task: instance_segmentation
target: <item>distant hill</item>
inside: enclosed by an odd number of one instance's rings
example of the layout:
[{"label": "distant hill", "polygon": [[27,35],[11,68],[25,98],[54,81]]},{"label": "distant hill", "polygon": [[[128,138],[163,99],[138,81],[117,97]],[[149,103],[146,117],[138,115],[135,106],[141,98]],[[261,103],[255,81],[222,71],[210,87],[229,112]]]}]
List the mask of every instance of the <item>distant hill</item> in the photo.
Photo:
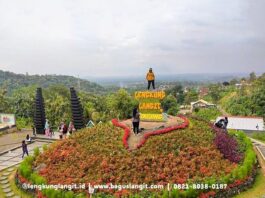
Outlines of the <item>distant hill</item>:
[{"label": "distant hill", "polygon": [[48,87],[49,85],[58,84],[62,84],[66,86],[67,87],[72,87],[78,88],[80,82],[80,90],[95,93],[101,93],[105,91],[104,87],[101,86],[96,83],[91,82],[87,80],[77,78],[72,76],[60,75],[30,75],[18,74],[11,72],[4,71],[0,70],[0,86],[4,85],[7,86],[8,91],[10,91],[17,88],[30,85],[37,85],[44,88]]}]

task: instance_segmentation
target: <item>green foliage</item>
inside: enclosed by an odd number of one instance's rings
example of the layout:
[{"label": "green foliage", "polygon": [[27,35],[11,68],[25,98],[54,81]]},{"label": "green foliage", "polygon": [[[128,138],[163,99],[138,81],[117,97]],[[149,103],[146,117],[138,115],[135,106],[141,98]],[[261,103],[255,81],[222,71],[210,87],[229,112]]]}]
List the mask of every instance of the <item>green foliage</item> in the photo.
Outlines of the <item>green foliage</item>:
[{"label": "green foliage", "polygon": [[0,89],[0,112],[2,112],[9,113],[10,111],[10,106],[8,98],[6,95],[6,93],[7,93],[5,89]]},{"label": "green foliage", "polygon": [[197,112],[195,108],[194,114],[199,117],[204,119],[205,120],[209,121],[214,120],[219,116],[221,115],[221,113],[218,109],[214,108],[206,108],[202,109],[198,109]]},{"label": "green foliage", "polygon": [[178,114],[179,110],[178,106],[173,106],[175,107],[170,107],[167,112],[170,116],[171,115],[176,116]]},{"label": "green foliage", "polygon": [[37,86],[33,85],[31,86],[25,87],[21,87],[14,90],[11,95],[10,104],[12,108],[12,112],[18,117],[30,119],[32,119],[32,118],[34,114],[34,106],[35,102],[34,101],[35,97],[35,93]]},{"label": "green foliage", "polygon": [[29,129],[30,128],[32,127],[33,122],[32,118],[18,117],[16,119],[16,126],[18,130],[25,128]]},{"label": "green foliage", "polygon": [[48,148],[47,144],[44,144],[43,147],[42,145],[43,151],[46,151]]},{"label": "green foliage", "polygon": [[37,148],[34,148],[34,156],[36,157],[40,154],[40,150],[39,147],[35,147]]},{"label": "green foliage", "polygon": [[108,109],[111,116],[113,117],[117,117],[121,119],[128,118],[130,118],[132,113],[133,108],[137,106],[138,103],[133,97],[129,95],[127,91],[123,89],[120,89],[118,92],[110,95],[106,98],[107,106]]},{"label": "green foliage", "polygon": [[212,100],[212,102],[217,103],[217,102],[221,97],[221,93],[220,95],[221,91],[221,86],[217,84],[212,84],[214,85],[210,85],[209,88],[209,95],[211,96]]},{"label": "green foliage", "polygon": [[24,177],[28,179],[30,179],[30,177],[32,173],[32,166],[31,168],[34,159],[35,158],[31,156],[27,156],[22,162],[19,167],[18,170],[20,174]]},{"label": "green foliage", "polygon": [[254,133],[250,136],[252,136],[252,138],[265,142],[265,133],[263,132],[258,132]]},{"label": "green foliage", "polygon": [[9,93],[13,90],[22,87],[26,87],[34,84],[40,87],[46,88],[50,86],[51,85],[58,84],[62,84],[68,88],[73,87],[77,87],[79,83],[80,85],[80,89],[87,92],[98,93],[104,93],[105,89],[101,86],[95,83],[83,79],[79,79],[75,77],[63,75],[31,75],[17,74],[10,72],[5,72],[0,70],[0,84],[6,84],[7,86],[7,90]]},{"label": "green foliage", "polygon": [[169,115],[173,115],[173,116],[177,115],[179,111],[179,107],[176,99],[173,95],[169,94],[171,95],[166,96],[162,101],[161,103],[162,107],[166,113],[167,112]]},{"label": "green foliage", "polygon": [[249,80],[252,84],[247,86],[245,85],[233,92],[228,93],[224,95],[221,101],[222,106],[226,109],[227,112],[233,115],[245,115],[243,116],[253,115],[265,117],[265,75],[263,75],[257,78],[252,75],[254,74],[252,74]]},{"label": "green foliage", "polygon": [[62,85],[53,85],[44,90],[44,97],[45,103],[46,117],[49,121],[51,127],[54,128],[58,126],[59,126],[60,122],[64,121],[69,122],[71,118],[70,100],[70,96],[69,89]]},{"label": "green foliage", "polygon": [[190,105],[190,103],[198,100],[198,94],[196,90],[194,89],[189,90],[186,94],[185,92],[185,97],[184,102],[185,104]]},{"label": "green foliage", "polygon": [[171,95],[175,97],[177,99],[177,103],[182,104],[184,103],[184,99],[185,99],[184,93],[182,85],[178,84],[173,87],[167,90],[166,91],[166,95]]}]

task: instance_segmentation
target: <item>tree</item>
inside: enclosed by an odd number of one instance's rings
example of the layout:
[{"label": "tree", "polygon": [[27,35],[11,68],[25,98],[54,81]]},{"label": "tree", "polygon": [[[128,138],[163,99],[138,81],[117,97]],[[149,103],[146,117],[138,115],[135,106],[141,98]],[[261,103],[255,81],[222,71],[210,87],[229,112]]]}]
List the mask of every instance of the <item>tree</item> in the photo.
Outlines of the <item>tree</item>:
[{"label": "tree", "polygon": [[11,113],[12,111],[10,107],[9,100],[9,98],[7,96],[7,91],[4,89],[0,89],[0,112],[3,113]]},{"label": "tree", "polygon": [[220,95],[221,91],[220,86],[217,84],[212,84],[214,85],[210,85],[209,88],[209,94],[211,97],[213,102],[216,103],[217,103],[220,98],[221,98],[221,93]]},{"label": "tree", "polygon": [[163,100],[161,103],[162,106],[164,111],[171,115],[175,115],[174,116],[178,113],[179,109],[178,104],[176,98],[172,95],[171,94],[169,95],[165,98]]},{"label": "tree", "polygon": [[178,84],[176,85],[170,89],[166,90],[166,95],[172,94],[170,95],[172,95],[176,98],[178,103],[181,104],[183,104],[185,96],[184,97],[184,93],[182,85]]},{"label": "tree", "polygon": [[28,118],[32,120],[34,115],[34,110],[35,100],[34,102],[35,97],[35,93],[37,86],[33,85],[31,86],[19,88],[13,91],[10,102],[11,102],[12,110],[18,118],[19,117]]},{"label": "tree", "polygon": [[59,122],[63,121],[69,122],[71,119],[70,100],[70,93],[68,88],[62,85],[53,85],[44,90],[44,98],[45,102],[46,116],[49,121],[52,127],[56,127],[61,123]]},{"label": "tree", "polygon": [[265,118],[265,76],[262,76],[255,82],[253,91],[251,97],[252,103],[252,107],[253,113],[257,115],[262,116]]},{"label": "tree", "polygon": [[113,117],[117,117],[121,119],[128,118],[130,118],[132,114],[132,109],[137,106],[138,106],[138,102],[133,98],[129,95],[127,91],[123,89],[120,89],[118,92],[110,95],[106,98],[107,104],[108,109],[111,116]]},{"label": "tree", "polygon": [[256,80],[257,78],[255,73],[253,72],[252,71],[249,75],[249,81],[252,82]]},{"label": "tree", "polygon": [[185,104],[189,105],[190,103],[198,100],[198,94],[195,89],[192,89],[188,91],[185,95],[185,100],[184,98]]}]

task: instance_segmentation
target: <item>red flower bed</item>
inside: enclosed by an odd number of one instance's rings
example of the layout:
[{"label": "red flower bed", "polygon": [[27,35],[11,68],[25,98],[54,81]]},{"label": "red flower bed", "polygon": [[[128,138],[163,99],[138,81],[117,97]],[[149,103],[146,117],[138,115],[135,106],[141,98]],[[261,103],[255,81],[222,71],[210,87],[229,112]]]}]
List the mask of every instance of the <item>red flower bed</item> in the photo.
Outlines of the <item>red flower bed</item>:
[{"label": "red flower bed", "polygon": [[[150,136],[158,135],[168,133],[168,132],[180,129],[184,129],[184,128],[188,127],[189,123],[189,120],[185,117],[181,115],[179,117],[184,121],[180,125],[172,126],[165,128],[149,132],[149,133],[144,134],[144,138],[141,141],[137,146],[137,148],[140,148],[147,140]],[[117,119],[113,119],[112,121],[113,125],[124,129],[123,141],[124,147],[128,149],[128,139],[130,135],[130,129],[124,124],[120,123]]]},{"label": "red flower bed", "polygon": [[124,124],[120,123],[117,119],[113,119],[112,121],[113,125],[124,129],[123,142],[124,145],[127,150],[129,148],[128,143],[127,141],[130,135],[130,129]]}]

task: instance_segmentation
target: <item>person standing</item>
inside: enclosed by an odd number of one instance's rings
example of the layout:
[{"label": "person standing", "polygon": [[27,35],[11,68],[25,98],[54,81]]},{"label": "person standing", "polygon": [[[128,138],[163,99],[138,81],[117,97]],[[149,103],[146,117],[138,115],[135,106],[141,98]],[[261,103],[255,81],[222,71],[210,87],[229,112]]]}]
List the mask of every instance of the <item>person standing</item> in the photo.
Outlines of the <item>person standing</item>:
[{"label": "person standing", "polygon": [[45,126],[45,135],[49,137],[50,135],[50,128],[48,119],[46,119]]},{"label": "person standing", "polygon": [[152,70],[152,68],[150,68],[149,71],[146,76],[146,80],[148,81],[148,90],[150,89],[151,83],[154,90],[155,88],[155,76]]},{"label": "person standing", "polygon": [[69,122],[68,131],[71,136],[72,132],[74,132],[75,130],[75,128],[73,122],[72,121],[70,123]]},{"label": "person standing", "polygon": [[133,130],[134,134],[138,134],[139,132],[140,117],[140,112],[139,114],[138,109],[137,107],[133,109],[133,119],[132,117]]},{"label": "person standing", "polygon": [[37,137],[36,136],[36,130],[34,124],[32,124],[32,128],[33,136]]},{"label": "person standing", "polygon": [[24,139],[22,142],[22,152],[23,150],[22,159],[26,153],[28,157],[28,152],[27,145]]},{"label": "person standing", "polygon": [[65,122],[63,122],[62,130],[63,138],[65,139],[67,134],[68,128]]}]

